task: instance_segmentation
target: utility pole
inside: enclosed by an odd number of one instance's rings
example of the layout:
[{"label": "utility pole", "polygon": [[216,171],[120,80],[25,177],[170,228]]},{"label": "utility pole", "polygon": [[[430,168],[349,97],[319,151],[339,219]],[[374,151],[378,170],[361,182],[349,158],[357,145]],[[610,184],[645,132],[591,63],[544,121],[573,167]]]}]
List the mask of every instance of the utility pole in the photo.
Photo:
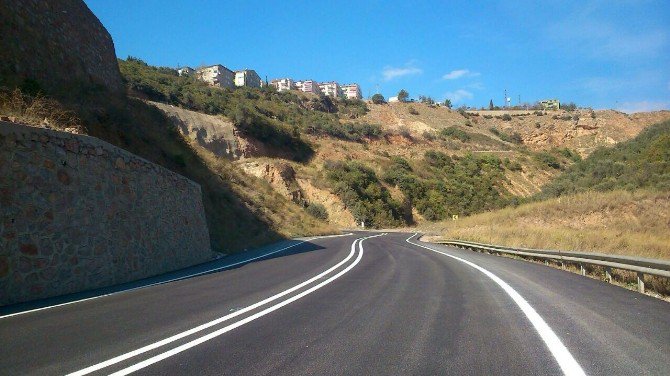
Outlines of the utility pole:
[{"label": "utility pole", "polygon": [[504,91],[504,99],[503,104],[504,102],[504,108],[508,107],[507,106],[507,92],[505,88]]}]

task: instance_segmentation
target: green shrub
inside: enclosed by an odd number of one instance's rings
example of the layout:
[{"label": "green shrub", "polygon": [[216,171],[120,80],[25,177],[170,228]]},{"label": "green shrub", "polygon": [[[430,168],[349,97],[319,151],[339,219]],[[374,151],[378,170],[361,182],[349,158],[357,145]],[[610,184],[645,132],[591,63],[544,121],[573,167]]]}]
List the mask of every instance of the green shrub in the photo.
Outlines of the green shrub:
[{"label": "green shrub", "polygon": [[494,127],[492,127],[488,129],[495,135],[499,137],[502,141],[509,142],[517,144],[519,144],[523,143],[523,140],[521,136],[517,131],[510,135]]},{"label": "green shrub", "polygon": [[506,157],[503,161],[503,163],[504,167],[511,171],[522,171],[522,165],[517,161],[511,161],[507,158]]},{"label": "green shrub", "polygon": [[534,159],[541,163],[543,165],[556,169],[560,169],[561,167],[560,163],[556,157],[548,152],[544,151],[540,152],[533,155]]},{"label": "green shrub", "polygon": [[504,121],[510,121],[512,120],[512,116],[508,114],[504,114],[501,119]]},{"label": "green shrub", "polygon": [[307,213],[318,219],[324,220],[324,221],[328,219],[328,213],[326,209],[322,204],[316,203],[311,203],[304,209],[308,212]]},{"label": "green shrub", "polygon": [[450,126],[450,127],[443,129],[440,133],[443,137],[455,139],[459,140],[462,142],[466,142],[470,140],[471,136],[465,131],[455,126]]},{"label": "green shrub", "polygon": [[417,115],[420,113],[412,106],[408,106],[408,112],[413,115]]},{"label": "green shrub", "polygon": [[368,227],[395,227],[406,223],[401,204],[392,199],[389,192],[381,183],[373,170],[357,162],[336,162],[328,161],[324,164],[328,181],[333,185],[334,191],[343,201],[345,205],[349,208],[357,222],[364,221]]}]

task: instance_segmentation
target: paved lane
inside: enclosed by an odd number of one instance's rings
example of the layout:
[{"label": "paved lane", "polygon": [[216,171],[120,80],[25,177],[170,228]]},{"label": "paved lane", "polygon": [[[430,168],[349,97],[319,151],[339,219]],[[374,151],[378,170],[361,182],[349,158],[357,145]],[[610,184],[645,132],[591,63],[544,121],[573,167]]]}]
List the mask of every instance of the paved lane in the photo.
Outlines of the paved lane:
[{"label": "paved lane", "polygon": [[[361,233],[352,236],[316,240],[242,267],[57,308],[0,319],[0,374],[62,374],[80,370],[180,333],[295,288],[275,300],[229,320],[100,369],[93,374],[133,371],[137,374],[231,374],[343,374],[564,374],[545,342],[512,298],[485,273],[460,261],[405,241],[412,234],[388,234],[358,241],[354,239],[381,234]],[[421,245],[467,260],[495,274],[523,297],[552,330],[587,374],[668,374],[670,354],[670,307],[668,303],[570,273],[522,261],[416,242]],[[203,337],[235,325],[240,325],[210,338]],[[276,305],[270,313],[262,311]]]}]

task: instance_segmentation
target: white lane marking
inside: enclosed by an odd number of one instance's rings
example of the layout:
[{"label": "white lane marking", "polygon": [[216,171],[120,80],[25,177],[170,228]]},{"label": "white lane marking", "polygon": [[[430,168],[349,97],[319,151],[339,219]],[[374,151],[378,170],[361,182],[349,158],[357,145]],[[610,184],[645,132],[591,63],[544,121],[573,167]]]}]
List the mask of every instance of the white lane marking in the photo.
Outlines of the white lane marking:
[{"label": "white lane marking", "polygon": [[543,319],[525,299],[508,284],[494,274],[478,265],[459,257],[408,241],[413,237],[417,235],[418,233],[406,238],[406,242],[452,258],[462,262],[478,270],[483,273],[499,285],[512,299],[516,303],[532,324],[556,360],[565,375],[585,375],[584,371],[558,337]]},{"label": "white lane marking", "polygon": [[120,290],[105,294],[53,305],[18,312],[1,316],[0,319],[6,318],[49,309],[73,304],[101,298],[145,288],[168,283],[190,278],[219,271],[256,260],[285,250],[302,244],[312,240],[327,238],[349,236],[354,234],[352,233],[348,233],[346,234],[330,235],[313,237],[308,239],[303,240],[298,243],[273,251],[258,256],[204,271],[173,278],[168,280],[160,281],[132,288]]},{"label": "white lane marking", "polygon": [[360,239],[355,239],[351,246],[351,250],[347,257],[334,266],[319,274],[299,284],[240,310],[203,324],[191,329],[137,349],[83,369],[69,374],[68,376],[76,376],[85,375],[144,353],[163,346],[226,321],[269,303],[295,291],[321,278],[335,270],[351,259],[355,252],[355,244]]},{"label": "white lane marking", "polygon": [[[337,279],[346,273],[358,264],[362,258],[363,252],[362,242],[367,239],[384,235],[386,234],[380,234],[372,236],[361,238],[359,242],[359,250],[358,255],[354,262],[338,273],[326,280],[292,297],[244,319],[177,347],[161,354],[155,356],[111,374],[113,376],[119,376],[126,375],[139,370],[189,349],[212,339],[243,325],[268,314],[301,298],[315,291]],[[356,241],[351,246],[353,251]]]}]

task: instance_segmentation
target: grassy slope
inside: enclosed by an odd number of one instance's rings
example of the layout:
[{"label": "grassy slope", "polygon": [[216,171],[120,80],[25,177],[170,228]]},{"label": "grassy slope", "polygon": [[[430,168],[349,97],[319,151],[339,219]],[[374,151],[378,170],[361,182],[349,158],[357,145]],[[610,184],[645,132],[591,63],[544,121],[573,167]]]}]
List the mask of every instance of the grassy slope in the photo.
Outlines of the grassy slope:
[{"label": "grassy slope", "polygon": [[670,259],[670,122],[666,121],[647,128],[633,139],[609,148],[597,150],[584,160],[577,162],[563,174],[545,186],[537,199],[547,199],[520,206],[477,215],[453,222],[444,222],[426,227],[429,231],[439,233],[446,238],[453,238],[513,246],[582,250]]},{"label": "grassy slope", "polygon": [[[379,105],[368,104],[369,111],[360,103],[348,103],[291,92],[278,93],[268,89],[215,89],[189,78],[177,77],[173,69],[151,67],[136,59],[120,60],[121,70],[135,94],[206,113],[224,115],[250,136],[267,143],[277,131],[286,142],[275,143],[286,153],[266,156],[290,158],[294,160],[293,166],[300,177],[316,188],[336,193],[342,202],[334,205],[327,200],[312,199],[334,214],[344,206],[356,217],[356,221],[365,220],[374,227],[387,227],[423,219],[438,220],[448,218],[453,214],[466,215],[494,209],[519,201],[517,196],[528,197],[538,192],[540,186],[551,180],[578,160],[580,156],[568,149],[523,144],[524,139],[513,127],[524,125],[533,132],[553,132],[570,138],[591,131],[577,127],[576,121],[553,120],[550,115],[515,117],[510,121],[465,114],[419,103]],[[362,175],[339,181],[328,177],[329,167],[341,167],[336,161],[355,161],[375,174],[366,182]],[[425,153],[430,150],[445,154],[451,161],[448,165],[438,166],[426,160]],[[595,118],[588,116],[588,122],[602,124],[606,119],[599,112]],[[396,161],[401,156],[411,167],[406,172]],[[357,177],[367,186],[366,190],[357,189]],[[304,154],[299,147],[306,146],[312,151]],[[537,128],[537,121],[552,123]],[[415,213],[413,220],[408,212]]]},{"label": "grassy slope", "polygon": [[484,213],[461,219],[424,225],[421,230],[437,234],[446,239],[459,239],[494,244],[549,249],[576,250],[670,259],[670,193],[638,190],[633,192],[618,190],[609,192],[589,192],[522,205],[516,208],[507,208],[492,212]]}]

